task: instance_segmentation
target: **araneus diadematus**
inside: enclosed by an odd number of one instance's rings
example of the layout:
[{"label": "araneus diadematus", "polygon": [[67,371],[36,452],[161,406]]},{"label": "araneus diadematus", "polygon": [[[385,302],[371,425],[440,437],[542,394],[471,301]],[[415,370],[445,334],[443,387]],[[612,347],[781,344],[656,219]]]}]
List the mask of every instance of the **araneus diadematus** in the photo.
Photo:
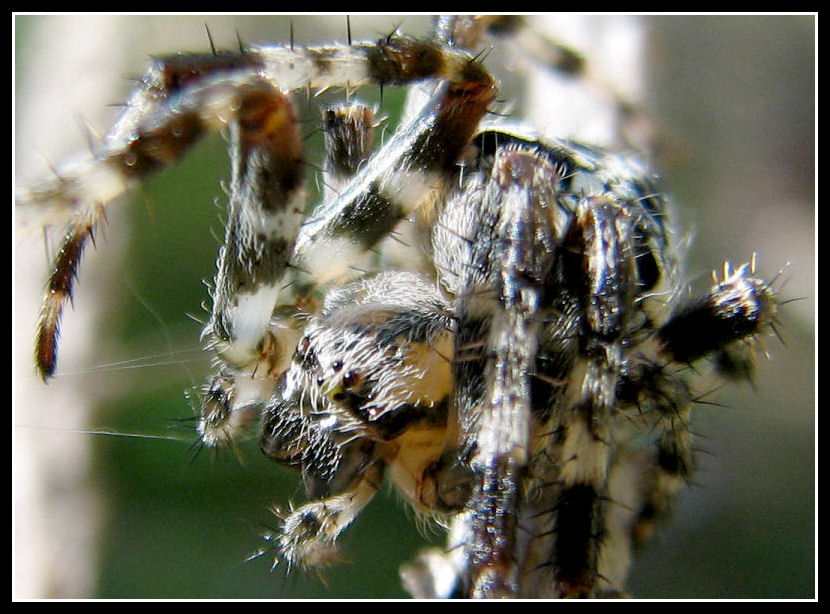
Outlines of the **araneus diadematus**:
[{"label": "araneus diadematus", "polygon": [[[468,140],[474,144],[478,153],[468,160],[464,172],[464,187],[462,194],[466,193],[468,188],[486,174],[490,172],[489,168],[501,168],[502,185],[509,185],[509,177],[516,176],[518,181],[523,181],[522,177],[526,177],[520,169],[524,168],[546,168],[544,183],[556,183],[564,180],[570,182],[576,174],[584,172],[590,174],[589,182],[594,182],[596,177],[602,173],[595,172],[613,164],[600,155],[591,150],[583,151],[579,148],[574,148],[565,143],[557,148],[552,141],[547,141],[542,138],[538,139],[526,130],[519,128],[505,128],[502,123],[498,125],[494,124],[485,130],[476,126],[471,129],[470,138],[461,139],[465,144]],[[639,281],[622,284],[634,283],[638,288],[637,292],[624,290],[629,294],[633,292],[636,298],[629,297],[621,300],[625,306],[622,310],[628,312],[627,317],[640,309],[639,305],[642,294],[642,289],[647,287],[650,292],[657,281],[655,275],[660,276],[663,272],[669,273],[673,265],[669,265],[672,257],[669,253],[661,253],[669,248],[669,240],[664,233],[661,209],[662,205],[657,202],[647,204],[648,216],[640,212],[635,215],[630,216],[633,221],[629,222],[616,220],[616,214],[611,215],[611,211],[617,211],[614,207],[609,208],[600,203],[590,205],[584,205],[586,209],[585,216],[596,218],[600,224],[611,221],[612,226],[620,225],[624,227],[628,224],[628,230],[619,230],[628,245],[636,244],[641,236],[645,245],[638,245],[629,255],[635,254],[640,264],[645,261],[645,266],[635,266],[636,272],[630,267],[626,273],[629,277],[636,276]],[[313,368],[320,369],[330,369],[330,373],[343,373],[336,385],[331,383],[334,376],[314,373],[314,378],[301,384],[298,388],[301,392],[301,396],[306,395],[313,400],[307,407],[317,407],[317,403],[332,403],[339,407],[341,404],[348,409],[349,415],[356,413],[360,416],[362,410],[366,413],[361,417],[370,423],[383,415],[388,415],[387,410],[375,410],[376,414],[372,414],[372,408],[366,406],[365,402],[359,402],[348,396],[349,389],[354,387],[347,384],[356,378],[360,381],[359,373],[355,374],[359,369],[336,368],[336,363],[343,362],[342,359],[332,359],[328,365],[321,365]],[[347,442],[338,441],[334,443],[328,442],[324,445],[333,445],[337,450],[331,454],[342,459],[348,459],[357,458],[353,462],[357,462],[360,469],[359,471],[353,468],[346,472],[336,471],[337,475],[330,475],[326,472],[321,478],[311,470],[318,467],[331,468],[331,460],[316,454],[316,449],[312,445],[313,456],[312,460],[305,459],[297,461],[302,465],[310,492],[337,492],[339,488],[350,488],[351,485],[345,486],[341,483],[345,478],[359,476],[363,477],[374,486],[374,477],[364,472],[364,466],[369,465],[374,472],[377,468],[375,450],[370,451],[356,444],[356,450],[352,449],[352,441]],[[569,249],[559,254],[576,253],[586,253],[590,251],[587,247],[587,239],[570,233],[563,229],[572,227],[570,220],[575,217],[579,207],[576,203],[579,197],[574,197],[573,204],[564,204],[557,202],[556,206],[540,205],[541,209],[551,208],[560,210],[559,215],[565,219],[558,226],[554,224],[551,233],[554,238],[544,238],[545,232],[541,230],[536,238],[540,238],[548,244],[548,249],[542,251],[546,253],[556,253],[559,245],[567,245]],[[629,196],[625,198],[636,200],[652,197],[659,200],[660,196],[651,192],[648,179],[643,172],[638,169],[632,171],[634,162],[620,159],[619,164],[611,173],[611,182],[618,182],[623,185],[623,190],[629,190],[633,186],[641,193],[636,198]],[[335,432],[341,435],[345,432],[352,434],[357,427],[350,423],[346,430],[336,425],[338,421],[343,416],[333,414],[329,408],[321,411],[318,406],[314,411],[315,417],[311,426],[303,424],[302,428],[312,432],[319,433]],[[223,409],[222,405],[225,401],[225,394],[230,386],[232,388],[238,385],[240,378],[238,372],[228,376],[227,372],[223,372],[213,383],[214,385],[210,388],[213,392],[208,394],[208,398],[219,405],[220,414]],[[448,313],[456,313],[455,317],[443,322],[441,330],[445,332],[450,331],[453,335],[458,336],[454,327],[459,325],[454,323],[458,318],[458,307],[446,303],[447,295],[433,297],[434,301],[430,309],[446,318]],[[407,290],[419,287],[419,283],[423,283],[423,279],[381,276],[379,279],[385,284],[382,294],[384,298],[393,297],[398,293],[404,294],[396,282],[404,283]],[[408,433],[411,429],[410,419],[406,418],[401,424],[383,425],[384,431],[378,436],[375,432],[369,437],[357,437],[356,441],[365,443],[367,439],[372,440],[377,437],[384,441],[396,439],[399,430]],[[622,386],[630,393],[641,394],[640,385],[650,390],[660,387],[650,379],[653,375],[636,374],[630,377],[630,381],[623,379]],[[293,452],[292,443],[293,439],[287,443],[280,441],[281,446],[273,444],[275,439],[283,439],[283,431],[274,429],[273,420],[269,423],[271,436],[267,438],[266,448],[275,448],[272,452],[276,454],[284,454],[289,451]],[[304,357],[304,362],[309,363],[311,355],[315,356],[320,363],[320,349],[315,344],[313,336],[306,336],[298,342],[298,356]],[[547,381],[546,385],[552,387],[565,386],[564,382],[569,377],[561,377],[574,369],[574,365],[556,367],[564,369],[567,373],[560,373],[554,370],[553,374],[537,373],[539,381]],[[330,296],[330,300],[335,301],[335,305],[326,311],[323,317],[327,317],[325,314],[333,314],[341,319],[338,326],[353,326],[358,323],[354,314],[342,315],[337,312],[338,306],[336,298],[347,303],[346,299],[339,294]],[[378,296],[377,291],[371,288],[367,289],[362,286],[345,285],[340,292],[350,299],[360,303],[356,296]],[[555,343],[561,343],[567,346],[574,339],[580,336],[585,337],[584,333],[575,334],[572,326],[578,327],[578,319],[569,314],[567,318],[567,324],[557,328],[562,331],[571,331]],[[626,339],[632,336],[633,329],[640,333],[647,330],[658,329],[656,321],[657,317],[645,316],[636,316],[643,317],[647,323],[641,322],[632,326],[632,330],[626,330],[625,335]],[[436,507],[448,509],[442,511],[454,511],[464,504],[457,501],[440,499],[439,503],[426,503],[429,510],[434,512]],[[478,441],[480,434],[470,435],[476,430],[469,426],[464,429],[468,437],[474,437],[473,443],[461,447],[467,449],[462,455],[466,454],[464,465],[468,464],[472,448],[479,448]],[[463,472],[461,477],[456,478],[462,486],[460,492],[457,496],[466,501],[468,494],[463,490],[473,484],[475,479]],[[495,236],[489,235],[475,243],[491,246],[496,245],[506,245],[507,238],[501,235]],[[450,228],[450,235],[461,236],[464,242],[469,242],[469,237],[459,232],[458,228],[449,223],[439,223],[436,228]],[[272,365],[273,354],[269,350],[270,346],[266,344],[264,353],[268,354],[268,368],[276,373],[283,371],[284,365]],[[250,98],[246,98],[239,104],[243,107],[261,94],[267,97],[267,93],[258,90],[260,84],[256,84],[253,89]],[[442,270],[455,270],[457,275],[458,270],[462,270],[466,265],[460,266],[456,256],[453,256],[450,261]],[[563,593],[582,592],[593,594],[595,588],[583,589],[581,582],[572,583],[578,586],[574,589],[562,589]],[[544,267],[562,266],[580,268],[574,264],[566,264],[569,258],[566,254],[560,262],[537,265]],[[215,436],[221,437],[224,431],[216,430],[211,426],[207,426],[202,429],[208,437]],[[425,323],[415,320],[404,330],[421,330],[416,327],[423,325],[428,328],[435,324]],[[296,562],[301,564],[305,561],[312,562],[315,555],[302,553],[296,557]],[[765,313],[765,318],[771,318],[771,304],[767,304],[766,300],[762,299],[759,303],[764,309],[760,310]],[[433,406],[439,406],[448,391],[443,390],[440,398],[429,398],[427,403]],[[459,349],[468,350],[482,344],[480,337],[479,339],[467,342]],[[623,342],[614,337],[623,333],[610,333],[614,346],[623,347],[629,345],[629,341]],[[561,351],[557,350],[556,354],[569,355],[582,355],[573,346]],[[512,279],[522,277],[527,273],[523,271],[519,273],[514,269],[503,274],[508,278]],[[476,359],[468,357],[468,359],[461,361],[455,361],[459,369],[466,369],[470,366],[464,363],[475,363]],[[474,381],[474,374],[466,375],[462,378],[455,374],[449,379],[456,381],[463,379],[469,381]],[[460,81],[464,97],[469,95],[469,81],[464,80]],[[592,369],[608,370],[608,365],[604,366],[606,358],[598,363],[594,362]],[[571,308],[557,304],[554,311],[571,314]],[[561,272],[556,274],[557,279],[561,280],[573,279],[573,275]],[[427,336],[428,346],[433,347],[440,346],[436,338]],[[272,412],[274,419],[289,416],[283,407],[279,413]],[[476,76],[473,80],[474,87],[479,87],[486,77]],[[527,245],[514,247],[517,252],[526,253],[531,251]],[[421,304],[414,311],[418,314],[424,315],[429,311]],[[741,279],[750,277],[748,268],[739,269]],[[492,287],[493,279],[485,277],[481,287]],[[413,310],[409,303],[405,302],[397,305],[401,310]],[[256,372],[257,376],[261,375],[264,367],[260,366],[255,371],[241,368],[242,372]],[[457,290],[449,294],[456,299],[460,296],[465,296],[466,292]],[[454,127],[452,130],[442,129],[441,134],[458,134],[459,130]],[[317,325],[322,327],[323,332],[332,332],[320,321],[315,321],[311,326]],[[204,108],[213,103],[200,100],[194,106]],[[440,363],[429,367],[426,371],[432,373],[440,369]],[[134,166],[136,162],[140,162],[141,154],[134,159],[129,160],[127,166]],[[577,291],[571,290],[567,292],[559,292],[560,300],[567,302],[572,299],[566,299],[561,296]],[[442,239],[433,237],[433,241],[439,241],[443,245],[452,240],[446,237]],[[472,282],[460,280],[445,281],[444,284],[455,283],[467,284]],[[487,592],[488,580],[481,580],[477,583],[484,586],[481,590]],[[377,454],[386,463],[389,452],[385,451]],[[237,288],[230,293],[233,301],[237,300],[239,295]],[[582,195],[587,190],[581,185],[573,192]],[[389,49],[394,49],[395,37],[390,37],[388,41]],[[557,200],[558,196],[551,194],[545,197],[551,203]],[[639,340],[631,343],[641,349],[646,342]],[[617,373],[616,377],[620,378],[620,369],[617,365],[609,369]],[[453,454],[457,455],[452,445],[442,445],[441,449],[453,450]],[[449,365],[448,352],[442,352],[444,363]],[[528,416],[528,411],[518,411],[510,410],[517,415]],[[174,128],[173,132],[187,133],[187,127],[183,128]],[[474,226],[482,228],[492,226],[478,221]],[[408,399],[399,403],[406,405],[419,405]],[[444,427],[443,422],[449,419],[445,417],[438,417],[439,426]],[[409,177],[406,185],[411,186],[418,180]],[[378,228],[377,220],[372,220],[372,233]],[[676,390],[672,390],[671,397],[684,396]],[[435,249],[436,253],[449,253],[450,249]],[[626,171],[631,173],[631,179],[621,179]],[[453,465],[449,471],[454,474],[458,468],[453,460]],[[398,374],[398,381],[405,381],[408,376]],[[723,335],[718,335],[717,343],[721,343],[726,339]],[[468,221],[475,218],[466,213],[463,220]],[[424,500],[419,495],[415,497],[420,504],[425,504]],[[233,415],[240,414],[236,407],[229,412]],[[515,476],[515,469],[508,469],[508,475]],[[470,262],[464,259],[476,256],[461,256],[461,262]],[[534,369],[527,366],[519,370],[527,372]],[[401,169],[396,169],[395,177],[401,177]],[[363,395],[367,397],[377,394],[376,392],[367,392]],[[228,242],[229,245],[238,245],[239,241],[233,240]],[[410,362],[406,359],[399,363],[408,366]],[[395,333],[395,339],[400,333],[399,329],[392,329]],[[361,190],[361,194],[368,194],[373,191],[369,190]],[[497,549],[485,546],[486,551],[496,551]],[[429,148],[418,146],[417,151],[423,151]],[[292,548],[287,548],[289,560],[291,557]],[[300,417],[301,421],[307,419],[302,411]],[[644,220],[648,222],[645,226],[637,226]],[[384,369],[384,373],[390,373],[391,366]],[[607,182],[604,180],[600,182],[606,185],[602,190],[607,190]],[[401,300],[410,300],[410,296],[402,296]],[[314,390],[315,383],[321,387],[319,391]],[[510,574],[499,572],[498,578]],[[370,328],[373,335],[378,335],[378,331]],[[595,496],[594,501],[600,501],[603,497]],[[378,324],[373,318],[378,316],[370,316],[373,324]],[[221,324],[214,328],[226,328],[225,324]],[[261,302],[268,304],[269,300],[273,304],[273,298]],[[509,534],[510,530],[505,529],[501,534]],[[471,67],[477,64],[471,61],[467,66]],[[412,138],[407,138],[403,141],[412,143]],[[486,186],[482,183],[481,191],[486,191]],[[274,253],[280,250],[265,250],[269,253]],[[370,306],[367,313],[374,314],[373,310]],[[647,252],[657,253],[657,256],[650,256]],[[547,505],[551,510],[553,506],[549,502],[543,505]],[[656,266],[651,266],[650,259],[654,260]],[[544,159],[548,154],[552,155],[548,161]],[[427,295],[427,287],[423,288],[423,294]],[[552,431],[556,429],[546,427],[545,431]],[[601,336],[607,336],[609,331],[604,331]],[[472,470],[472,475],[476,475],[479,470]],[[234,91],[238,92],[241,88],[234,86]],[[587,582],[593,587],[594,579]],[[453,200],[442,196],[440,200]],[[528,350],[531,354],[535,356],[535,350]],[[675,387],[675,382],[671,379],[670,385]],[[606,383],[601,386],[607,388],[611,387]],[[219,97],[225,97],[226,93],[220,93]],[[760,293],[765,297],[767,289]],[[456,353],[459,348],[457,339],[456,342]],[[229,356],[228,351],[223,350],[224,355]],[[233,361],[241,361],[237,357],[233,357]],[[476,509],[482,509],[483,505],[479,504]],[[539,189],[535,188],[531,191],[538,193]],[[242,87],[248,87],[248,83],[243,83]],[[274,345],[284,347],[286,343]],[[284,376],[283,381],[287,380],[290,376]],[[441,381],[446,381],[448,377],[444,376]],[[473,405],[480,406],[480,400]],[[513,590],[509,586],[506,590],[509,592]],[[315,260],[325,261],[326,257]],[[350,225],[352,221],[347,221],[345,225]],[[521,294],[525,293],[526,289],[521,289]],[[258,340],[253,345],[261,345]],[[434,456],[429,456],[430,460],[435,460]],[[348,466],[347,462],[343,461],[343,466]],[[312,243],[319,244],[316,238]],[[299,265],[298,269],[308,268]],[[593,351],[584,350],[590,355]],[[593,189],[595,185],[591,185],[588,190]],[[593,562],[588,564],[589,567],[594,566]],[[529,185],[523,185],[524,191]],[[542,278],[547,278],[548,274],[544,274]],[[670,331],[670,327],[664,329],[664,331]],[[293,457],[287,460],[295,462]],[[557,551],[562,551],[563,547],[559,547]],[[652,223],[655,228],[648,228]],[[197,91],[193,89],[188,95]],[[208,91],[207,96],[214,95]],[[460,204],[459,203],[459,208],[467,205]],[[258,113],[257,109],[262,107],[258,107],[253,111]],[[414,342],[410,338],[407,343]],[[310,368],[306,364],[306,372]],[[532,151],[527,150],[528,144]],[[734,273],[730,270],[729,277]],[[197,98],[202,93],[196,93]],[[535,274],[529,274],[532,279]],[[274,338],[277,334],[272,331]],[[552,361],[557,363],[559,358]],[[536,220],[533,224],[540,224]],[[477,336],[482,337],[480,331]],[[319,378],[323,382],[316,382]],[[547,392],[545,396],[552,396]],[[237,403],[241,407],[244,403]],[[430,115],[425,113],[424,118]],[[560,461],[559,465],[566,464]],[[318,483],[322,480],[323,486]],[[288,392],[286,398],[291,396]],[[529,360],[526,356],[525,363]],[[456,80],[455,76],[450,80]],[[526,181],[532,181],[528,177]],[[534,322],[537,326],[540,322]],[[241,359],[242,363],[247,359]],[[348,447],[348,453],[344,452]],[[598,210],[603,213],[597,214]],[[297,551],[303,550],[298,547]],[[708,349],[701,351],[705,353]],[[618,364],[612,360],[614,365]],[[217,116],[223,113],[220,111]],[[620,196],[614,199],[619,200]],[[400,217],[394,214],[395,218]],[[528,325],[527,321],[523,326]],[[436,481],[441,482],[442,478]],[[483,105],[483,109],[488,105]],[[617,165],[616,158],[614,164]],[[504,302],[508,298],[503,298]],[[548,303],[548,307],[553,305]],[[596,396],[592,394],[592,399]],[[620,398],[625,398],[623,394]],[[584,514],[579,514],[584,518]],[[674,291],[673,287],[669,290]],[[517,482],[514,478],[513,483]],[[290,342],[288,345],[293,346]],[[655,322],[651,322],[653,318]],[[359,399],[361,395],[357,395]]]}]

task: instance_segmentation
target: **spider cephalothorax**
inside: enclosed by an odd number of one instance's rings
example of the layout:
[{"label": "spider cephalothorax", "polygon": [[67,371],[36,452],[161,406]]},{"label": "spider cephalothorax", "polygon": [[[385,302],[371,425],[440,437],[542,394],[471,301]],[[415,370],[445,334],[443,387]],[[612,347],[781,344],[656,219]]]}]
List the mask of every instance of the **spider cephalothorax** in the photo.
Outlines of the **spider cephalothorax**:
[{"label": "spider cephalothorax", "polygon": [[[57,326],[84,244],[101,215],[101,205],[181,156],[204,132],[227,126],[231,159],[228,221],[203,338],[216,359],[216,373],[203,391],[199,434],[208,445],[231,445],[250,424],[261,420],[260,446],[267,457],[299,469],[310,502],[279,516],[280,528],[267,537],[277,560],[301,567],[322,567],[337,561],[337,538],[375,494],[386,473],[413,507],[451,527],[447,551],[427,553],[403,573],[415,596],[597,597],[623,594],[631,549],[645,539],[694,469],[689,419],[693,397],[690,363],[714,357],[725,375],[746,374],[752,362],[744,348],[775,323],[775,294],[750,265],[730,268],[703,297],[689,301],[673,246],[667,201],[646,165],[635,156],[541,134],[519,121],[487,118],[499,86],[476,54],[485,38],[522,29],[518,18],[441,18],[431,40],[391,34],[376,41],[324,47],[254,46],[237,53],[158,57],[95,156],[62,170],[58,179],[20,192],[19,206],[76,209],[43,306],[36,356],[42,377],[51,377],[55,366]],[[356,102],[324,110],[327,148],[324,201],[306,213],[304,152],[290,93],[339,86],[350,91],[368,83],[418,88],[409,116],[373,154],[374,109]],[[552,69],[573,73],[582,66],[577,56],[551,46]]]}]

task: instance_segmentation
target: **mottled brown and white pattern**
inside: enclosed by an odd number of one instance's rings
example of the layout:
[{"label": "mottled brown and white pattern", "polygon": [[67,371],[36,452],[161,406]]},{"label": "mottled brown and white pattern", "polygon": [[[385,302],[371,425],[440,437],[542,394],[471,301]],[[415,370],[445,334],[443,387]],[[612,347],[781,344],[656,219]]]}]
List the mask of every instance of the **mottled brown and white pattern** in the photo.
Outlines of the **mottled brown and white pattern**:
[{"label": "mottled brown and white pattern", "polygon": [[[234,444],[238,429],[263,412],[262,448],[269,457],[299,468],[311,503],[278,515],[283,525],[269,536],[278,562],[304,567],[326,566],[338,558],[338,537],[377,490],[385,470],[415,508],[452,524],[448,555],[458,577],[448,596],[501,597],[587,597],[624,595],[629,546],[642,542],[694,467],[689,414],[697,394],[690,364],[712,356],[725,376],[750,372],[750,353],[739,349],[773,328],[777,317],[773,287],[755,277],[755,264],[729,269],[701,299],[690,300],[675,251],[670,211],[648,167],[632,156],[540,133],[521,122],[483,118],[496,102],[496,85],[478,59],[458,47],[476,45],[442,23],[435,41],[391,34],[374,42],[322,47],[248,46],[243,53],[158,58],[123,116],[87,162],[57,169],[58,180],[19,193],[19,204],[54,211],[82,204],[56,264],[37,348],[43,377],[53,373],[57,322],[84,243],[109,199],[181,156],[199,134],[227,124],[232,163],[227,230],[212,291],[212,315],[203,332],[207,347],[216,357],[217,373],[204,391],[201,434],[209,445]],[[360,87],[363,82],[407,86],[426,79],[431,99],[406,118],[373,157],[359,153],[353,179],[335,183],[327,198],[304,219],[304,155],[288,95],[293,90]],[[412,274],[401,271],[401,257],[381,258],[403,224],[416,255]],[[580,62],[562,60],[548,70],[566,72],[581,69]],[[491,22],[494,32],[515,26],[512,20]],[[636,488],[614,476],[640,474]],[[235,423],[229,430],[215,428],[215,417]],[[689,322],[708,333],[689,339]],[[380,265],[387,273],[365,272]]]}]

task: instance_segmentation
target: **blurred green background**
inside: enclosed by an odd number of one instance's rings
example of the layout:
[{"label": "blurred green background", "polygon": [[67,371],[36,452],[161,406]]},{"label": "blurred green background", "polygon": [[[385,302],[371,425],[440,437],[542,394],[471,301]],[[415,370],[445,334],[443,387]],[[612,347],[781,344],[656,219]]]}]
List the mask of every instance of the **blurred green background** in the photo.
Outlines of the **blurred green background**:
[{"label": "blurred green background", "polygon": [[[404,598],[397,569],[428,542],[442,543],[438,532],[420,531],[411,511],[386,487],[342,539],[348,562],[326,572],[324,582],[309,574],[270,572],[269,557],[244,562],[260,545],[259,534],[275,524],[269,505],[304,501],[297,475],[262,459],[254,440],[242,449],[243,465],[231,454],[194,453],[193,410],[183,391],[202,383],[211,367],[199,347],[199,335],[208,293],[201,281],[212,280],[223,217],[221,181],[228,175],[224,144],[216,135],[180,164],[152,180],[139,196],[109,209],[109,223],[83,264],[74,309],[65,318],[66,337],[85,309],[96,312],[93,349],[77,363],[61,362],[61,375],[44,390],[27,365],[32,319],[18,303],[12,330],[23,351],[15,353],[13,445],[43,446],[67,464],[79,446],[91,446],[78,487],[86,488],[96,529],[88,535],[58,504],[41,503],[42,509],[25,509],[21,489],[38,479],[46,497],[74,487],[15,459],[15,563],[45,570],[47,556],[70,568],[88,566],[87,581],[74,596],[112,598]],[[648,17],[648,107],[657,121],[664,157],[657,163],[678,206],[679,227],[694,234],[688,270],[702,281],[727,258],[743,263],[757,250],[762,274],[770,278],[789,261],[777,284],[784,298],[802,298],[781,308],[783,345],[772,338],[764,344],[774,360],[761,362],[756,384],[717,391],[715,405],[700,406],[694,425],[704,451],[694,486],[679,499],[676,515],[637,560],[631,574],[631,592],[639,598],[809,598],[814,596],[815,518],[815,285],[815,23],[810,16],[774,17]],[[148,54],[207,49],[205,23],[220,47],[235,47],[237,33],[244,41],[289,40],[290,30],[286,17],[16,17],[16,151],[18,178],[29,163],[22,158],[43,147],[34,132],[47,113],[74,127],[80,115],[103,130],[110,119],[97,113],[129,91],[128,76],[141,74]],[[93,393],[94,407],[83,419],[84,428],[178,438],[183,441],[129,438],[63,431],[65,406],[52,413],[37,398],[62,396],[62,385]],[[104,53],[123,61],[123,68],[110,75],[112,58],[90,53],[76,84],[47,95],[35,112],[36,85],[68,69],[79,38],[105,38]],[[293,17],[294,38],[299,45],[345,38],[345,17]],[[426,33],[430,23],[425,17],[356,17],[351,19],[354,38],[376,38],[398,24],[407,32]],[[25,280],[47,278],[42,239],[27,236],[15,255],[16,294]],[[106,99],[85,103],[69,102],[89,80],[106,81]],[[48,517],[49,538],[35,544],[19,526],[40,514]],[[304,133],[312,136],[320,102],[299,97],[306,118]],[[59,582],[47,583],[41,594],[15,593],[22,597],[69,596]],[[89,539],[89,552],[79,561],[63,543]],[[401,94],[385,90],[382,112],[391,115]],[[22,128],[26,113],[35,115],[34,128]],[[375,103],[379,93],[369,90],[360,96]],[[101,369],[102,365],[155,357]]]}]

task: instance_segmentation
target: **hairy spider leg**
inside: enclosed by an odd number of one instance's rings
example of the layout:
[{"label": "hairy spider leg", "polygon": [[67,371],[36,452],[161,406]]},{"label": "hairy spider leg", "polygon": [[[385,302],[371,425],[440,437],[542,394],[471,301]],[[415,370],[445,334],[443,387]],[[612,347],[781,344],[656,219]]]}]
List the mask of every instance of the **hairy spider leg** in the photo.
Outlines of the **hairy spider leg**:
[{"label": "hairy spider leg", "polygon": [[[282,92],[305,88],[319,90],[337,86],[356,88],[369,83],[403,85],[429,78],[446,79],[448,86],[437,111],[407,133],[409,138],[417,138],[419,154],[396,139],[386,146],[380,171],[360,173],[386,203],[377,208],[353,197],[337,200],[334,207],[321,207],[301,233],[297,248],[314,253],[294,258],[299,263],[320,261],[320,249],[308,249],[309,243],[345,231],[357,236],[365,250],[390,231],[389,225],[402,214],[392,200],[399,198],[408,210],[434,186],[422,180],[416,194],[402,195],[391,189],[394,171],[421,173],[452,167],[495,93],[495,84],[469,54],[433,42],[392,35],[374,43],[302,48],[273,46],[253,47],[240,54],[186,55],[156,59],[129,100],[125,111],[95,151],[58,169],[54,177],[17,193],[17,204],[29,211],[37,210],[39,220],[76,218],[57,258],[43,310],[36,351],[37,365],[44,379],[55,373],[58,329],[62,307],[69,296],[82,249],[104,206],[161,168],[176,161],[207,131],[220,129],[235,118],[246,87],[260,87],[262,78]],[[248,331],[239,340],[227,339],[230,360],[238,361],[253,354],[262,337],[254,340],[250,325],[222,323],[226,328]],[[365,214],[375,215],[379,212],[390,222],[379,230],[371,231]],[[262,301],[250,301],[237,312],[262,312]],[[306,268],[313,274],[321,265]]]},{"label": "hairy spider leg", "polygon": [[[754,262],[734,268],[728,263],[724,264],[722,277],[702,296],[689,298],[678,303],[669,317],[655,332],[652,345],[638,348],[628,361],[618,392],[622,403],[636,406],[639,412],[652,415],[658,438],[640,487],[642,498],[631,526],[631,540],[636,545],[642,545],[653,533],[656,523],[666,515],[674,495],[687,484],[694,472],[695,466],[690,422],[695,396],[684,374],[695,373],[694,364],[705,359],[713,360],[716,373],[722,377],[751,378],[757,338],[775,326],[777,303],[774,292],[768,283],[755,276]],[[723,365],[723,355],[728,357],[727,366]],[[736,359],[742,361],[735,367]]]},{"label": "hairy spider leg", "polygon": [[[483,342],[481,359],[457,361],[457,405],[461,424],[475,424],[476,444],[470,463],[478,477],[469,505],[471,538],[466,548],[471,597],[517,596],[523,560],[519,543],[517,519],[524,506],[524,482],[533,444],[531,392],[539,335],[543,322],[544,288],[554,260],[556,230],[554,226],[556,168],[531,148],[507,144],[497,150],[490,175],[482,178],[483,186],[471,181],[461,198],[474,199],[479,230],[473,235],[461,235],[470,243],[469,262],[462,263],[461,270],[466,272],[459,294],[457,352]],[[468,378],[470,370],[482,367],[484,371]],[[466,382],[480,382],[484,386],[470,389]]]},{"label": "hairy spider leg", "polygon": [[[203,332],[209,350],[216,355],[220,369],[203,392],[199,431],[203,442],[211,446],[232,443],[239,433],[257,417],[257,402],[268,395],[272,386],[265,377],[286,360],[277,351],[285,346],[290,329],[274,329],[264,334],[272,317],[297,230],[304,217],[305,197],[303,186],[304,164],[299,126],[291,100],[266,81],[260,79],[249,94],[239,100],[235,118],[229,124],[231,179],[229,187],[229,209],[225,240],[219,252],[215,281],[213,285],[211,317]],[[260,378],[252,377],[259,370]]]},{"label": "hairy spider leg", "polygon": [[[299,156],[299,135],[295,118],[289,114],[290,106],[280,110],[282,118],[272,118],[264,123],[286,133],[274,139],[255,138],[256,126],[249,121],[237,122],[239,128],[231,132],[232,176],[229,219],[225,244],[220,253],[214,301],[214,318],[222,316],[216,297],[232,306],[236,291],[257,288],[251,275],[261,278],[276,273],[279,284],[270,283],[260,300],[263,304],[263,318],[268,318],[267,331],[257,347],[258,353],[252,368],[248,358],[233,376],[229,365],[221,365],[219,371],[201,392],[199,433],[203,442],[210,446],[230,445],[249,432],[249,427],[257,422],[265,400],[272,394],[275,380],[288,366],[293,348],[300,336],[295,317],[309,299],[298,297],[295,305],[279,305],[279,299],[286,300],[284,278],[292,273],[285,270],[285,241],[293,240],[300,219],[278,219],[272,211],[262,211],[263,195],[272,195],[282,189],[286,206],[301,209],[302,189],[298,179],[303,163]],[[323,173],[326,198],[334,197],[369,158],[374,150],[375,111],[363,103],[351,102],[327,107],[323,111],[323,127],[325,150]],[[276,156],[274,170],[267,165],[257,172],[256,165],[262,165],[263,148],[274,156],[277,146],[286,152],[284,143],[295,143],[286,156]],[[241,236],[247,239],[247,247],[236,240]],[[261,325],[261,318],[253,328],[256,335]],[[294,183],[285,191],[286,178]],[[243,147],[235,142],[241,139],[249,144]],[[272,209],[276,204],[272,197],[267,202]],[[275,260],[268,266],[268,258]]]}]

